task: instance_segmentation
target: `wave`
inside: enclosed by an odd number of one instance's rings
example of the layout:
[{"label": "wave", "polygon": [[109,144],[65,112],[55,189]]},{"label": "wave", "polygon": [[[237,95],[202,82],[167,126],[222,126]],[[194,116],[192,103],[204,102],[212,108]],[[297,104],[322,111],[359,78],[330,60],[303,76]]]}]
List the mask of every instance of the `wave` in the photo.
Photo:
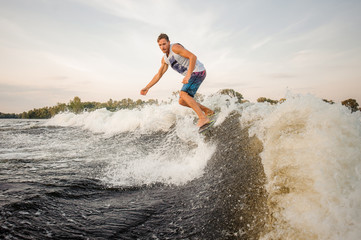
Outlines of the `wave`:
[{"label": "wave", "polygon": [[[124,109],[114,112],[109,111],[105,109],[100,109],[90,112],[84,112],[81,114],[76,114],[69,112],[61,113],[56,115],[45,123],[46,126],[81,127],[96,133],[104,133],[108,135],[113,135],[125,132],[130,132],[135,131],[138,133],[147,133],[160,131],[167,132],[176,124],[176,131],[185,131],[194,135],[197,129],[193,123],[195,119],[196,115],[191,109],[180,106],[176,100],[169,103],[165,103],[158,105],[147,105],[138,109]],[[219,109],[221,113],[216,124],[221,124],[231,111],[237,108],[237,99],[222,95],[214,95],[205,99],[204,104],[210,107]]]},{"label": "wave", "polygon": [[261,239],[359,239],[361,234],[361,135],[360,112],[352,113],[345,107],[338,104],[331,105],[310,95],[296,95],[287,97],[286,103],[273,106],[265,104],[256,104],[243,111],[241,121],[244,127],[249,127],[250,135],[255,135],[262,141],[264,149],[261,155],[264,170],[267,178],[268,206],[271,214],[268,220],[268,228]]},{"label": "wave", "polygon": [[[59,114],[45,123],[46,126],[79,127],[97,134],[102,133],[110,145],[120,149],[109,157],[99,179],[111,186],[130,186],[155,183],[174,184],[180,186],[202,180],[202,186],[219,174],[220,179],[217,185],[220,189],[230,189],[234,192],[227,195],[242,198],[221,207],[238,209],[243,215],[234,214],[238,220],[233,222],[242,222],[234,236],[242,238],[249,236],[252,231],[257,231],[261,239],[358,239],[361,235],[361,116],[360,112],[351,113],[347,108],[339,104],[330,105],[311,95],[294,95],[290,94],[282,104],[252,103],[239,104],[235,99],[222,95],[207,96],[203,104],[220,111],[215,127],[209,136],[198,135],[195,125],[195,116],[192,110],[180,106],[175,102],[158,105],[152,105],[139,109],[110,112],[104,109],[76,115],[71,113]],[[256,167],[258,171],[245,179],[239,177],[252,173]],[[246,200],[247,204],[240,205],[236,202]],[[260,158],[260,167],[256,164],[258,157]],[[252,187],[259,190],[253,192]],[[252,197],[260,200],[252,201]],[[221,172],[227,169],[227,173]]]},{"label": "wave", "polygon": [[[112,112],[102,109],[91,112],[85,112],[81,114],[65,113],[59,114],[46,122],[44,126],[78,127],[96,134],[102,134],[105,138],[112,139],[98,145],[106,145],[112,150],[107,150],[107,159],[100,178],[108,185],[115,186],[130,186],[157,183],[174,184],[179,185],[201,176],[208,161],[215,151],[214,143],[204,141],[203,137],[197,133],[198,129],[194,123],[196,116],[191,109],[185,108],[174,101],[167,104],[145,106],[144,108],[131,110],[127,109]],[[207,105],[222,110],[218,123],[219,125],[228,114],[228,109],[236,104],[235,99],[225,96],[218,95],[207,99]]]}]

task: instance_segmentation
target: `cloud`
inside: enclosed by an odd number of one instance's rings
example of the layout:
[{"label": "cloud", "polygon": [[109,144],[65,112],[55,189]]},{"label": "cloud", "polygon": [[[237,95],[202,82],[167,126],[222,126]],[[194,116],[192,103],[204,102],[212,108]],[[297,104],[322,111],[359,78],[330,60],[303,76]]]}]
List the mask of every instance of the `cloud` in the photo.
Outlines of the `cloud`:
[{"label": "cloud", "polygon": [[76,55],[74,56],[61,56],[60,54],[56,54],[48,52],[49,53],[43,53],[44,56],[48,59],[60,65],[62,65],[68,68],[83,72],[91,72],[92,68],[84,61],[84,57],[83,59],[76,60],[78,59],[75,59],[80,57]]},{"label": "cloud", "polygon": [[268,77],[279,79],[295,78],[296,76],[296,75],[285,73],[273,73],[268,75],[270,76]]},{"label": "cloud", "polygon": [[157,34],[164,31],[164,32],[173,33],[183,37],[184,34],[193,38],[204,37],[208,34],[214,31],[213,27],[219,16],[218,15],[216,10],[208,6],[205,6],[201,9],[194,7],[195,3],[180,1],[140,0],[141,1],[124,0],[120,1],[114,0],[109,0],[105,1],[99,0],[75,0],[87,6],[93,7],[94,9],[119,18],[123,21],[126,20],[128,24],[132,24],[136,29],[127,29],[128,31],[140,34],[139,30],[145,26],[147,29],[151,28]]},{"label": "cloud", "polygon": [[0,83],[0,112],[14,112],[18,113],[29,110],[35,108],[39,108],[47,106],[52,106],[59,102],[67,102],[75,96],[79,95],[79,91],[76,91],[68,88],[62,87],[51,87],[47,86],[41,87],[36,87],[34,86],[21,84],[21,85],[10,84],[6,84]]},{"label": "cloud", "polygon": [[[9,94],[28,103],[31,97],[42,99],[45,106],[49,104],[50,92],[60,101],[81,93],[89,100],[130,97],[138,97],[140,88],[147,84],[158,70],[162,54],[159,50],[155,40],[159,33],[164,32],[170,36],[172,42],[181,42],[186,48],[195,53],[206,66],[208,73],[207,80],[201,89],[220,88],[242,88],[248,91],[255,86],[263,86],[264,89],[254,89],[254,94],[262,93],[267,96],[274,91],[287,85],[299,88],[313,86],[324,88],[332,81],[337,83],[350,81],[360,75],[360,51],[361,32],[359,26],[360,16],[357,11],[359,4],[327,4],[323,1],[310,5],[302,2],[277,4],[264,1],[230,1],[225,4],[218,1],[162,0],[106,0],[33,1],[30,5],[27,0],[1,2],[0,15],[0,79],[3,94]],[[152,98],[168,96],[173,89],[179,89],[181,76],[168,72],[164,80],[154,89]],[[1,105],[6,101],[2,98]]]},{"label": "cloud", "polygon": [[3,95],[3,94],[12,95],[22,94],[29,95],[37,94],[41,95],[45,93],[48,95],[48,94],[55,95],[72,95],[77,92],[65,87],[52,87],[46,86],[42,87],[38,87],[30,85],[23,85],[25,84],[17,85],[0,83],[0,94]]},{"label": "cloud", "polygon": [[255,50],[265,45],[271,41],[272,39],[272,37],[268,37],[252,45],[251,48],[253,50]]},{"label": "cloud", "polygon": [[[149,19],[146,17],[154,13],[154,6],[158,6],[152,1],[148,1],[148,4],[144,4],[144,1],[139,1],[121,0],[123,1],[111,0],[104,1],[98,0],[77,0],[85,5],[88,5],[96,9],[104,12],[118,17],[135,21],[139,21],[146,24],[150,24]],[[158,18],[153,18],[153,21],[157,19]],[[147,8],[150,11],[146,11]],[[156,14],[153,15],[156,17]]]},{"label": "cloud", "polygon": [[20,39],[24,42],[33,42],[33,38],[30,37],[19,24],[9,19],[2,17],[0,19],[0,37],[1,35],[0,41],[4,44],[12,46],[14,46],[14,41],[15,39],[19,40]]},{"label": "cloud", "polygon": [[85,5],[87,5],[99,11],[101,11],[107,14],[115,16],[122,19],[141,23],[147,25],[153,25],[164,26],[168,25],[166,19],[171,13],[177,13],[169,10],[173,9],[177,9],[177,12],[181,11],[180,7],[177,3],[177,1],[168,1],[146,0],[148,1],[140,0],[141,1],[124,0],[120,1],[116,0],[109,0],[105,1],[99,0],[75,0]]},{"label": "cloud", "polygon": [[49,77],[49,79],[56,80],[56,81],[60,81],[69,79],[69,77],[67,76],[55,76],[53,77]]}]

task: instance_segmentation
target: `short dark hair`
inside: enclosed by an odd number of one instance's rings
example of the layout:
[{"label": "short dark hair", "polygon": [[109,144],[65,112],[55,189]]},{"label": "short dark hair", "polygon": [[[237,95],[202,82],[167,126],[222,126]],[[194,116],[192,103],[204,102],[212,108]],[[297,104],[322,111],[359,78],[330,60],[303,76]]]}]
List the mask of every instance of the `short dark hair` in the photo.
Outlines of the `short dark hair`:
[{"label": "short dark hair", "polygon": [[163,33],[162,33],[158,36],[157,41],[158,42],[162,39],[168,40],[166,41],[169,42],[169,38],[167,34]]}]

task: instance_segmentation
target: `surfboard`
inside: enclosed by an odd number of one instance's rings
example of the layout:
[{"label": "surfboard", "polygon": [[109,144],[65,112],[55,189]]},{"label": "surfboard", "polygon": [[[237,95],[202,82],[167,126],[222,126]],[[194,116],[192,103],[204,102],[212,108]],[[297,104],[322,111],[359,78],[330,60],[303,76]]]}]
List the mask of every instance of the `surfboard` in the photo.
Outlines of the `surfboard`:
[{"label": "surfboard", "polygon": [[203,133],[212,128],[212,127],[216,121],[216,120],[218,113],[216,113],[211,116],[209,116],[210,120],[210,122],[206,124],[199,128],[198,132],[201,133]]}]

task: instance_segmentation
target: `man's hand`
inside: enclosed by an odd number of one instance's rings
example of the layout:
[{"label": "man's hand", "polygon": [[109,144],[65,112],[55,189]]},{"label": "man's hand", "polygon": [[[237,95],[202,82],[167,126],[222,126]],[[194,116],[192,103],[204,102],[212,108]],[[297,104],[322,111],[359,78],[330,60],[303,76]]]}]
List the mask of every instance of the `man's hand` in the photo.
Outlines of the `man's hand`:
[{"label": "man's hand", "polygon": [[187,84],[189,82],[190,76],[186,75],[183,80],[182,82],[183,84]]},{"label": "man's hand", "polygon": [[146,95],[149,89],[147,88],[143,88],[140,92],[141,95]]},{"label": "man's hand", "polygon": [[191,75],[195,68],[197,57],[192,53],[179,44],[174,44],[172,47],[172,51],[175,53],[180,55],[181,56],[189,59],[189,65],[187,74],[184,78],[182,82],[183,84],[187,84],[188,83],[190,78],[191,78]]}]

